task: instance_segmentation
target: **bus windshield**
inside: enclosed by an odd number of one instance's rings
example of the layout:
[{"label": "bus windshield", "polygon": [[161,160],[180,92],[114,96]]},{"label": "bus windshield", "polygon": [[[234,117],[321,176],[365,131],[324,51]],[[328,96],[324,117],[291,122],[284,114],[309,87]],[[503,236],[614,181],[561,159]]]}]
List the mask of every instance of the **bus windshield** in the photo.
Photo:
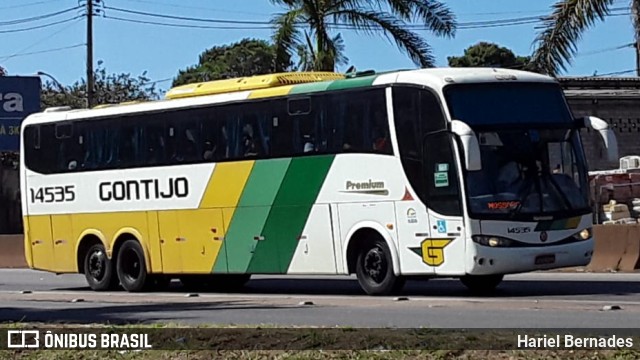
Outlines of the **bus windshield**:
[{"label": "bus windshield", "polygon": [[530,220],[536,217],[548,215],[570,216],[589,212],[585,161],[578,132],[572,125],[572,118],[566,106],[559,87],[552,85],[537,85],[513,84],[496,86],[487,84],[476,86],[463,85],[459,90],[455,86],[448,89],[447,98],[453,119],[459,119],[471,125],[476,132],[481,150],[482,170],[466,172],[466,180],[469,211],[474,217]]}]

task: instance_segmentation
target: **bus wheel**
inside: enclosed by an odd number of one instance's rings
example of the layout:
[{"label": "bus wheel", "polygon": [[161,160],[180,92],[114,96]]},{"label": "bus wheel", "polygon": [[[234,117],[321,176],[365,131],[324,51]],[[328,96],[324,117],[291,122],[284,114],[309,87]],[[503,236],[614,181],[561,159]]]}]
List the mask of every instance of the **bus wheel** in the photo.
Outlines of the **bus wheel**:
[{"label": "bus wheel", "polygon": [[362,247],[358,255],[356,266],[356,273],[359,284],[366,293],[370,295],[384,295],[400,291],[404,285],[405,279],[394,274],[391,253],[386,243],[379,239]]},{"label": "bus wheel", "polygon": [[113,266],[113,262],[107,257],[105,247],[100,243],[91,246],[87,252],[84,259],[84,272],[87,282],[91,288],[96,291],[101,291],[112,290],[116,288],[118,284],[117,277],[114,272]]},{"label": "bus wheel", "polygon": [[467,275],[460,278],[461,281],[471,292],[479,294],[487,294],[493,292],[503,279],[503,275]]},{"label": "bus wheel", "polygon": [[148,276],[146,269],[146,265],[143,250],[140,244],[135,240],[126,240],[121,247],[117,255],[117,263],[116,265],[118,277],[123,288],[130,292],[136,292],[145,290],[147,284]]}]

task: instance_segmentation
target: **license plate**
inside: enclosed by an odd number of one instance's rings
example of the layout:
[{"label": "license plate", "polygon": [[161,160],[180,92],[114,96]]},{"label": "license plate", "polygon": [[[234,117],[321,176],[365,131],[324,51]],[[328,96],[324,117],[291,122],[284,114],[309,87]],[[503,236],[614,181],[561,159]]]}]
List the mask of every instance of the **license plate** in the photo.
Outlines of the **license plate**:
[{"label": "license plate", "polygon": [[553,254],[549,254],[547,255],[540,255],[535,258],[535,265],[538,265],[551,264],[555,263],[555,255]]}]

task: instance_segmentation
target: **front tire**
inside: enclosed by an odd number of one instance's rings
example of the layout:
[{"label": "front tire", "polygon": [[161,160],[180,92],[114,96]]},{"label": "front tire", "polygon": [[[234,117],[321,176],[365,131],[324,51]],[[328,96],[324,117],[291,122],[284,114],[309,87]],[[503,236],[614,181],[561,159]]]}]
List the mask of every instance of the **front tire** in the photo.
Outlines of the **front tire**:
[{"label": "front tire", "polygon": [[113,263],[107,256],[105,247],[100,243],[91,246],[85,255],[83,263],[84,267],[84,274],[88,284],[93,291],[104,291],[117,289],[118,283],[118,279],[115,273]]},{"label": "front tire", "polygon": [[400,291],[404,285],[405,279],[394,274],[393,267],[393,262],[391,253],[385,241],[378,239],[373,242],[363,247],[358,254],[356,265],[356,273],[358,281],[362,289],[369,295],[386,295]]},{"label": "front tire", "polygon": [[504,275],[467,275],[460,278],[460,281],[472,292],[478,294],[489,294],[495,291],[496,287],[502,282]]},{"label": "front tire", "polygon": [[122,286],[126,291],[133,292],[137,292],[145,290],[149,277],[146,270],[146,264],[143,249],[137,240],[126,240],[120,249],[117,255],[117,261],[116,265],[118,277]]}]

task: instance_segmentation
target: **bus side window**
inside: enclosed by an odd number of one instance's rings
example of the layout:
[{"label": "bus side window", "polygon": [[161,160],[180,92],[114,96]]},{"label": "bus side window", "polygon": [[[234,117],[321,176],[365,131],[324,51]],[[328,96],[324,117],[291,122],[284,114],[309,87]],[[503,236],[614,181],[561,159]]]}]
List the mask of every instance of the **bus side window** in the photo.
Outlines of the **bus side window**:
[{"label": "bus side window", "polygon": [[424,176],[427,186],[427,206],[436,212],[443,215],[456,216],[462,215],[462,209],[460,197],[460,191],[456,161],[453,150],[453,140],[452,135],[447,132],[442,131],[427,135],[424,145],[425,149],[425,161]]}]

